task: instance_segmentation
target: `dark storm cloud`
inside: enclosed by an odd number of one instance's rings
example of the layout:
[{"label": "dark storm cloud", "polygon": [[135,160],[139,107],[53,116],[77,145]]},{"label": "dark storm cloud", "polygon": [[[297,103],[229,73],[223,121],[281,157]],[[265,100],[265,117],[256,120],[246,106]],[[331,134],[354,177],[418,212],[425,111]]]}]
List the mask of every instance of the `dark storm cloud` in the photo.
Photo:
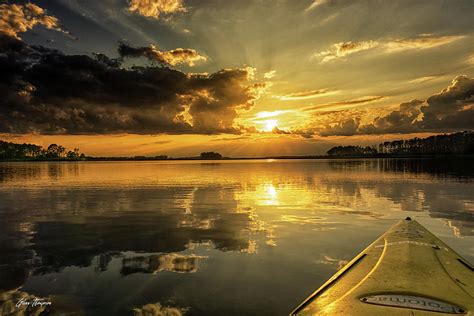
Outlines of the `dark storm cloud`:
[{"label": "dark storm cloud", "polygon": [[356,134],[359,126],[360,124],[360,119],[358,118],[353,118],[337,123],[336,125],[327,127],[327,128],[320,132],[321,137],[322,136],[348,136]]},{"label": "dark storm cloud", "polygon": [[399,133],[407,133],[419,131],[420,127],[415,124],[417,124],[417,120],[420,116],[420,108],[424,101],[415,99],[401,104],[400,104],[399,108],[385,116],[376,118],[373,123],[365,126],[357,126],[361,130],[355,132],[370,134]]},{"label": "dark storm cloud", "polygon": [[237,110],[250,110],[253,106],[254,99],[257,98],[261,90],[265,88],[265,84],[259,83],[245,86],[241,84],[247,82],[249,78],[253,76],[254,69],[250,68],[244,68],[240,69],[225,69],[205,77],[199,77],[192,81],[192,90],[201,91],[184,97],[185,103],[189,104],[189,113],[192,117],[193,121],[193,127],[205,133],[211,133],[216,129],[223,132],[232,133],[243,131],[247,132],[252,128],[240,127],[238,131],[232,126],[233,122],[237,116]]},{"label": "dark storm cloud", "polygon": [[457,76],[453,80],[451,85],[437,94],[430,96],[426,101],[416,100],[400,104],[399,108],[384,116],[375,118],[371,123],[365,125],[361,124],[361,117],[356,117],[347,119],[335,125],[327,127],[319,132],[322,136],[340,135],[351,136],[349,135],[399,133],[430,132],[441,132],[474,129],[474,79],[466,76]]},{"label": "dark storm cloud", "polygon": [[122,68],[119,61],[100,54],[94,58],[84,55],[66,55],[59,51],[37,46],[29,46],[13,37],[1,35],[0,41],[0,91],[2,98],[0,105],[0,132],[11,133],[74,134],[117,133],[135,133],[144,134],[167,133],[173,134],[186,133],[208,134],[223,133],[240,133],[240,129],[233,126],[239,108],[250,109],[257,96],[259,86],[249,83],[252,71],[248,69],[225,69],[213,74],[198,75],[188,74],[165,67],[142,67]]}]

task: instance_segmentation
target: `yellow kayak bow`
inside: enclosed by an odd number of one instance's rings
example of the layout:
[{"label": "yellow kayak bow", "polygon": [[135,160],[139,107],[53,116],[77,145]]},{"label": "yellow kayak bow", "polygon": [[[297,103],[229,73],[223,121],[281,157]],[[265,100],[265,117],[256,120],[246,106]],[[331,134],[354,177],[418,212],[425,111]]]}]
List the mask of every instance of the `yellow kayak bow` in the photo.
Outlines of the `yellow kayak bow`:
[{"label": "yellow kayak bow", "polygon": [[474,315],[474,267],[416,221],[408,217],[394,226],[358,255],[297,307],[290,315],[380,315],[384,316],[395,315],[399,316],[406,315]]}]

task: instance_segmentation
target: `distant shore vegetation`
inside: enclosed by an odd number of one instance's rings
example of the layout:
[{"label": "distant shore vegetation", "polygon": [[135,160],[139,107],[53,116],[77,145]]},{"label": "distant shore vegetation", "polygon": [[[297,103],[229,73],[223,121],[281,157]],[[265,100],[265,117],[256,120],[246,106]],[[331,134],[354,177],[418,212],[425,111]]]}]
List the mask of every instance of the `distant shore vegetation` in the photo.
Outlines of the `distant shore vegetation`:
[{"label": "distant shore vegetation", "polygon": [[[313,156],[288,156],[260,157],[263,159],[273,158],[278,159],[299,159],[322,158],[372,157],[376,158],[391,157],[417,157],[440,156],[451,156],[474,155],[474,131],[465,131],[462,132],[432,136],[425,138],[415,138],[404,140],[388,141],[372,146],[337,146],[333,147],[327,151],[327,155]],[[210,160],[233,159],[251,159],[249,158],[235,158],[223,157],[219,152],[202,152],[199,156],[174,158],[166,155],[121,157],[95,157],[87,156],[77,148],[69,150],[62,146],[57,144],[52,144],[45,148],[41,146],[27,143],[19,144],[0,140],[0,161],[117,161],[164,160]]]},{"label": "distant shore vegetation", "polygon": [[204,152],[200,154],[200,158],[203,159],[205,159],[218,160],[223,158],[221,154],[216,152]]},{"label": "distant shore vegetation", "polygon": [[333,147],[327,151],[327,155],[331,157],[391,157],[428,156],[451,155],[470,155],[474,154],[474,131],[465,131],[462,132],[432,136],[425,138],[416,138],[405,140],[388,141],[374,146],[339,146]]},{"label": "distant shore vegetation", "polygon": [[64,147],[60,145],[54,144],[49,145],[46,149],[41,146],[27,143],[20,144],[4,141],[0,141],[0,160],[85,160],[86,157],[77,147],[72,150],[68,150]]}]

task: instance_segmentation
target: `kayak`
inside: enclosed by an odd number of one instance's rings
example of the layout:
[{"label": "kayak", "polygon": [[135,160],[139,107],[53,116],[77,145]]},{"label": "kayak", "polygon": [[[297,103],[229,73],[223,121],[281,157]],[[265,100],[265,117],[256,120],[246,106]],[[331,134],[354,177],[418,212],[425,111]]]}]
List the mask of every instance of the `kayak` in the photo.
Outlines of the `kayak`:
[{"label": "kayak", "polygon": [[394,226],[359,254],[298,306],[290,315],[398,315],[474,315],[474,267],[416,221],[408,217]]}]

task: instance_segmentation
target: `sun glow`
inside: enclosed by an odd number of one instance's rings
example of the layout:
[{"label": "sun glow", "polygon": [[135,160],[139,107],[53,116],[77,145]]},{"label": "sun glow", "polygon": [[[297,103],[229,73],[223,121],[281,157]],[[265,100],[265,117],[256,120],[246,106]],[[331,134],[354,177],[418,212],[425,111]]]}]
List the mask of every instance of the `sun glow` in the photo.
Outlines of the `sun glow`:
[{"label": "sun glow", "polygon": [[274,117],[278,116],[285,113],[291,112],[293,111],[285,110],[278,110],[274,111],[270,111],[272,112],[266,111],[264,111],[257,113],[255,117],[259,119]]},{"label": "sun glow", "polygon": [[269,132],[271,132],[274,128],[278,126],[278,121],[276,120],[266,120],[262,123],[264,123],[264,131]]}]

